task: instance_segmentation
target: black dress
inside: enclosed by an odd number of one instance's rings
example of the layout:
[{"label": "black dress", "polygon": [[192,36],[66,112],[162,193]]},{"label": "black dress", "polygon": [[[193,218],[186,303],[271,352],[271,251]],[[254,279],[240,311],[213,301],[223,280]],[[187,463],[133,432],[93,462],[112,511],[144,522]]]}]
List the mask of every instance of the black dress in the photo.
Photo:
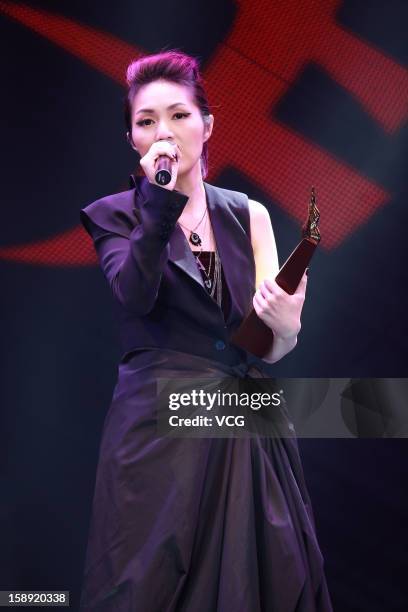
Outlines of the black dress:
[{"label": "black dress", "polygon": [[[125,353],[118,367],[118,379],[104,425],[99,456],[80,610],[111,612],[330,612],[332,608],[324,574],[324,563],[317,539],[312,509],[304,477],[295,434],[286,407],[282,405],[282,431],[271,437],[227,438],[183,438],[159,437],[156,432],[155,405],[157,377],[263,377],[262,369],[242,357],[233,363],[206,356],[197,340],[188,351],[170,347],[141,346]],[[236,301],[232,299],[229,262],[221,257],[223,268],[222,322],[231,322],[236,314]],[[185,295],[170,293],[162,286],[150,316],[160,326],[163,312],[172,317],[172,309],[160,310],[161,299],[169,303],[180,298],[180,309],[185,307]],[[97,251],[102,242],[97,242],[110,228],[88,207],[89,216],[84,224],[95,240]],[[195,261],[180,227],[176,226],[172,238],[172,257],[179,257],[179,245],[185,246],[184,257]],[[225,194],[206,186],[212,208],[215,193],[220,204]],[[193,287],[208,309],[213,308],[198,283]],[[217,217],[212,213],[216,240],[222,235]],[[100,263],[105,266],[106,254],[99,249]],[[163,270],[177,273],[168,260]],[[194,328],[186,318],[186,334]],[[234,220],[230,234],[239,229]],[[239,248],[250,248],[245,241]]]}]

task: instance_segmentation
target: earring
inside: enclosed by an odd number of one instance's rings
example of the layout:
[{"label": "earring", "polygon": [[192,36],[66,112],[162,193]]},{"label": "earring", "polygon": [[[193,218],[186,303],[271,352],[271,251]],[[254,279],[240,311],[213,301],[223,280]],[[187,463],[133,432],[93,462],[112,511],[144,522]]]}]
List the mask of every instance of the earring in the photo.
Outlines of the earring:
[{"label": "earring", "polygon": [[128,142],[133,149],[137,152],[139,152],[138,151],[134,145],[131,138],[130,133],[128,130],[126,133],[126,137]]}]

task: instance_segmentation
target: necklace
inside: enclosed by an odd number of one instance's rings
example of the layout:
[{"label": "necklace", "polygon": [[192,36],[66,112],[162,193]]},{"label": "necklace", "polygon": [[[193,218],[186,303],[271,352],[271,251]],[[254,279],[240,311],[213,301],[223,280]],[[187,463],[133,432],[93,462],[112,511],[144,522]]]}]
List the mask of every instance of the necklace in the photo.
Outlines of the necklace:
[{"label": "necklace", "polygon": [[[198,266],[204,273],[205,277],[204,284],[208,291],[211,297],[216,299],[218,305],[221,307],[222,295],[222,283],[221,262],[215,240],[214,238],[215,252],[210,251],[208,273],[200,258],[203,250],[200,242],[200,251],[194,255]],[[214,262],[213,279],[211,276],[211,269]],[[204,229],[204,236],[205,234],[205,229],[207,222],[207,217],[206,219]],[[211,227],[209,232],[213,234]]]},{"label": "necklace", "polygon": [[[212,262],[212,252],[210,252],[210,257],[208,273],[204,265],[200,259],[200,255],[202,254],[203,250],[201,242],[200,243],[200,251],[194,253],[198,267],[203,271],[206,277],[204,284],[206,288],[211,290],[212,286],[212,282],[210,273]],[[206,217],[203,230],[203,234],[205,237],[205,233],[207,222],[207,217]]]},{"label": "necklace", "polygon": [[200,220],[193,229],[187,227],[179,221],[178,222],[183,228],[190,232],[190,234],[189,241],[195,246],[200,246],[201,248],[202,242],[201,238],[199,235],[195,230],[196,230],[203,220],[207,212],[207,206],[205,206],[204,212]]}]

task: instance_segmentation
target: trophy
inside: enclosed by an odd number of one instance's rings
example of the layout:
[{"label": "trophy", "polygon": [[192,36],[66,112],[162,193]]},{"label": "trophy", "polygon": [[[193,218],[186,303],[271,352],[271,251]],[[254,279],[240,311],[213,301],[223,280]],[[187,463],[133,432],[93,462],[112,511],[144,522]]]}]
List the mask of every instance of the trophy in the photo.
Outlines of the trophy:
[{"label": "trophy", "polygon": [[[302,240],[286,260],[275,279],[276,283],[289,294],[294,294],[321,238],[318,226],[320,215],[316,202],[315,190],[312,186],[311,197],[308,208],[308,217],[302,228]],[[258,316],[254,308],[252,308],[239,327],[232,335],[230,341],[237,346],[261,358],[271,351],[273,343],[273,332]]]}]

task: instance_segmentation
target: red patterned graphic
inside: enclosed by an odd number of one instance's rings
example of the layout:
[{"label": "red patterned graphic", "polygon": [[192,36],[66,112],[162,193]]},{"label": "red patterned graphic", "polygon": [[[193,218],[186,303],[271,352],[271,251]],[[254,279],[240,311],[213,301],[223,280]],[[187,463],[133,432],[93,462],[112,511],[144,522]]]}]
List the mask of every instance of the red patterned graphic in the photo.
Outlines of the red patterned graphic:
[{"label": "red patterned graphic", "polygon": [[[394,134],[401,126],[407,117],[408,72],[392,59],[345,30],[336,23],[335,14],[341,0],[328,0],[315,2],[252,0],[239,0],[237,18],[229,35],[219,46],[204,74],[211,103],[215,106],[215,126],[210,145],[211,169],[209,182],[227,167],[234,167],[275,202],[300,225],[304,220],[311,186],[315,185],[321,214],[322,248],[331,249],[340,245],[342,241],[390,200],[390,194],[347,164],[293,130],[273,119],[273,110],[309,62],[317,64],[354,97],[361,106],[381,127],[386,134]],[[55,14],[8,2],[0,2],[1,11],[124,86],[125,69],[130,60],[144,54],[144,50],[125,43],[111,35]],[[82,265],[96,262],[92,244],[84,240],[82,228],[78,228],[45,241],[0,249],[0,257],[10,260],[43,265]]]}]

